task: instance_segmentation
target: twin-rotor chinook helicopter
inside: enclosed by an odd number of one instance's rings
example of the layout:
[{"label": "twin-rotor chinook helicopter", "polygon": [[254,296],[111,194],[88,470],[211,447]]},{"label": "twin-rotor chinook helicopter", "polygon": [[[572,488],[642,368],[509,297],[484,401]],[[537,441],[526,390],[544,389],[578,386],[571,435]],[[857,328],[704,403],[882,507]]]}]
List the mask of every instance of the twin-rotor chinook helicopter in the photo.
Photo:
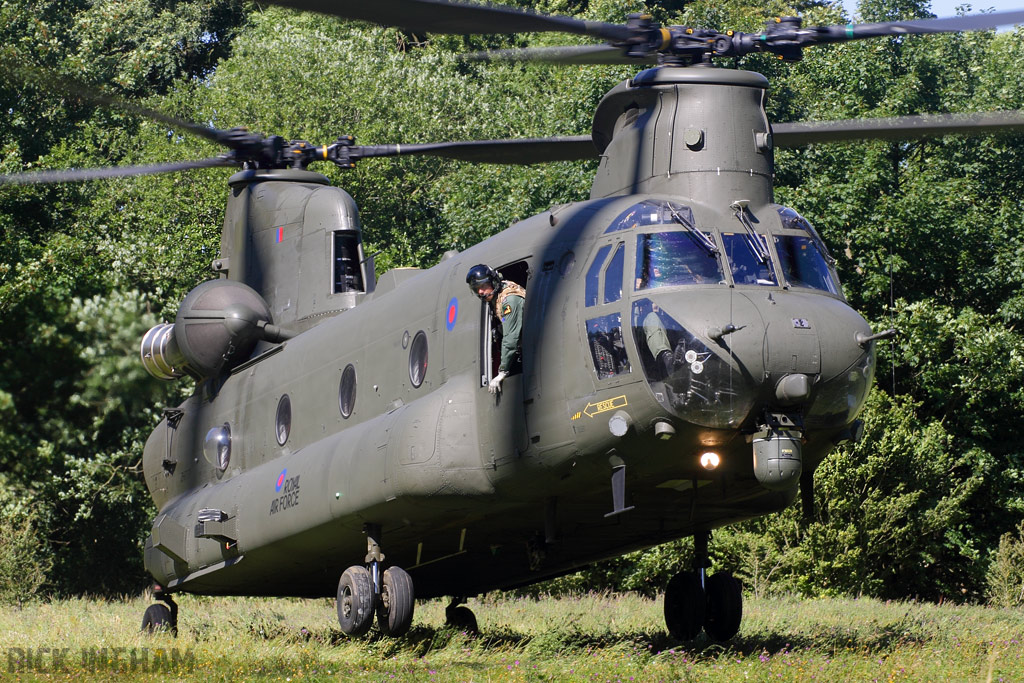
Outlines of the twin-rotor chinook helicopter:
[{"label": "twin-rotor chinook helicopter", "polygon": [[[216,159],[162,166],[33,174],[3,178],[7,182],[48,182],[232,164],[245,167],[231,177],[217,275],[188,293],[173,324],[155,326],[142,341],[142,362],[157,378],[195,377],[196,393],[166,415],[145,445],[145,480],[159,511],[145,549],[145,566],[160,585],[143,627],[176,626],[175,593],[337,597],[338,621],[346,635],[366,634],[376,616],[381,632],[395,637],[410,628],[415,598],[452,596],[448,620],[466,627],[476,621],[462,601],[481,592],[530,584],[624,553],[691,535],[695,539],[695,567],[672,578],[665,590],[665,622],[674,637],[728,639],[738,631],[742,611],[741,584],[728,573],[706,574],[711,530],[783,509],[802,491],[810,503],[812,472],[834,447],[860,436],[859,416],[872,382],[877,335],[845,301],[827,248],[807,220],[772,200],[773,148],[825,141],[1024,129],[1021,113],[770,126],[764,108],[769,82],[757,73],[714,67],[713,58],[762,51],[797,60],[806,45],[888,35],[983,29],[1024,20],[1024,12],[880,24],[803,28],[798,18],[775,19],[761,35],[657,25],[637,15],[623,26],[434,0],[391,0],[375,3],[278,0],[279,4],[431,32],[486,33],[565,31],[603,37],[608,45],[504,52],[497,57],[565,62],[658,61],[608,92],[595,112],[592,137],[359,147],[346,137],[324,146],[189,125],[189,129],[232,149]],[[351,197],[306,166],[321,159],[349,168],[360,158],[412,153],[505,164],[600,157],[589,200],[551,208],[427,269],[399,268],[377,276],[361,241],[357,208]],[[466,272],[482,262],[528,289],[522,337],[523,368],[494,396],[486,388],[497,370],[500,327],[466,284]]]}]

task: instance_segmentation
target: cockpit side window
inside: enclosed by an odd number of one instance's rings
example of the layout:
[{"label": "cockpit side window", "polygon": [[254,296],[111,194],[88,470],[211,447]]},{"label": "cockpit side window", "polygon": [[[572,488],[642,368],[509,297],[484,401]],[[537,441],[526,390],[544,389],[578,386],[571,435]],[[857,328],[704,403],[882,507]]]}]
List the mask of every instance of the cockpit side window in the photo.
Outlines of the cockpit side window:
[{"label": "cockpit side window", "polygon": [[607,379],[619,374],[631,373],[631,369],[622,334],[621,316],[618,312],[600,317],[588,319],[586,323],[588,339],[594,365],[599,380]]},{"label": "cockpit side window", "polygon": [[619,300],[622,295],[622,288],[624,264],[624,243],[620,242],[617,247],[608,267],[605,274],[604,303],[611,303]]},{"label": "cockpit side window", "polygon": [[625,242],[617,241],[600,247],[587,271],[584,288],[585,306],[597,308],[588,312],[589,317],[585,322],[588,344],[597,378],[603,380],[632,372],[623,337],[622,316],[615,304],[621,301],[625,271]]},{"label": "cockpit side window", "polygon": [[[733,279],[735,284],[742,285],[777,285],[777,279],[770,262],[763,262],[757,254],[755,248],[749,241],[754,238],[744,233],[735,233],[723,232],[721,236],[727,257],[731,265]],[[763,235],[756,236],[763,240]]]},{"label": "cockpit side window", "polygon": [[605,245],[599,249],[587,272],[585,284],[585,307],[593,306],[598,303],[599,285],[599,276],[603,265],[608,253],[611,249],[611,245]]}]

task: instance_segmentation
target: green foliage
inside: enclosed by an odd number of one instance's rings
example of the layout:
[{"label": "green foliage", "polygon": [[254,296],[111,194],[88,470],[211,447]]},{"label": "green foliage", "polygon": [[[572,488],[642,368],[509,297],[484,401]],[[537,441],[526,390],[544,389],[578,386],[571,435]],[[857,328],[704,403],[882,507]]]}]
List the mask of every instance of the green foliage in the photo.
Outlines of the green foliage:
[{"label": "green foliage", "polygon": [[807,527],[800,552],[805,555],[803,586],[834,594],[866,594],[881,597],[911,596],[928,599],[972,597],[980,584],[982,568],[979,561],[980,549],[971,533],[971,512],[981,487],[983,455],[975,450],[963,450],[939,421],[924,421],[915,415],[915,405],[905,399],[892,399],[882,392],[874,392],[865,416],[865,438],[859,445],[836,452],[823,463],[814,477],[820,501],[816,521]]},{"label": "green foliage", "polygon": [[[1024,407],[1024,226],[1024,141],[1020,136],[952,137],[924,142],[827,145],[777,152],[776,200],[793,206],[815,223],[837,258],[847,297],[877,328],[895,326],[899,339],[879,346],[879,386],[866,409],[867,439],[826,459],[816,475],[819,506],[807,524],[798,508],[716,532],[711,548],[716,568],[732,570],[756,596],[787,591],[978,599],[986,589],[986,562],[1000,568],[999,538],[1024,518],[1024,444],[1018,428]],[[4,187],[0,193],[0,462],[18,496],[34,503],[32,527],[55,554],[48,585],[57,592],[125,591],[142,581],[140,544],[152,511],[138,469],[142,445],[164,405],[174,405],[188,389],[186,383],[163,385],[146,376],[136,359],[136,344],[147,327],[172,315],[185,292],[205,278],[218,249],[228,170],[209,171],[50,187]],[[585,134],[600,96],[635,68],[465,63],[455,55],[480,48],[561,44],[566,36],[421,36],[272,7],[253,9],[230,0],[211,3],[15,0],[0,7],[7,34],[2,63],[43,67],[184,118],[326,143],[345,133],[366,144]],[[874,40],[809,49],[796,65],[753,54],[735,66],[759,70],[772,80],[771,117],[774,122],[1023,107],[1024,35],[1019,31]],[[358,199],[368,251],[383,250],[377,266],[431,265],[448,249],[463,249],[550,205],[587,198],[594,163],[563,163],[537,167],[475,166],[440,160],[406,158],[364,163],[353,173],[316,167]],[[157,124],[52,93],[46,83],[0,74],[0,172],[212,157],[221,150]],[[550,0],[517,4],[611,22],[646,8],[665,21],[759,32],[768,16],[793,13],[781,0],[753,5],[744,1],[642,4],[633,0]],[[674,571],[691,566],[692,544],[683,540],[607,562],[548,585],[552,590],[610,587],[654,595]],[[927,5],[917,0],[865,0],[858,12],[868,21],[927,16]],[[841,7],[812,1],[799,3],[807,24],[842,22]]]},{"label": "green foliage", "polygon": [[987,594],[990,604],[1001,607],[1019,607],[1024,605],[1024,523],[1020,524],[1015,535],[1008,532],[1001,537],[987,574]]},{"label": "green foliage", "polygon": [[38,518],[32,506],[17,496],[9,493],[8,483],[4,477],[0,476],[0,534],[3,541],[0,545],[0,604],[20,604],[36,597],[36,592],[46,581],[50,566],[47,543],[41,542],[38,531]]}]

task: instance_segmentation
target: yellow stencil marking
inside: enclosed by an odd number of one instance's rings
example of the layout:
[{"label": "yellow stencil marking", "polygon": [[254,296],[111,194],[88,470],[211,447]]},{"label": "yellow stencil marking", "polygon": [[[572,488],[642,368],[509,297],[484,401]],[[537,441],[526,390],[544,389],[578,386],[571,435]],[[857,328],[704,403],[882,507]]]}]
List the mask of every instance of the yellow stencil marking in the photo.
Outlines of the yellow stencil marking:
[{"label": "yellow stencil marking", "polygon": [[583,412],[589,417],[593,417],[598,414],[624,407],[628,405],[626,396],[623,395],[595,403],[588,403]]}]

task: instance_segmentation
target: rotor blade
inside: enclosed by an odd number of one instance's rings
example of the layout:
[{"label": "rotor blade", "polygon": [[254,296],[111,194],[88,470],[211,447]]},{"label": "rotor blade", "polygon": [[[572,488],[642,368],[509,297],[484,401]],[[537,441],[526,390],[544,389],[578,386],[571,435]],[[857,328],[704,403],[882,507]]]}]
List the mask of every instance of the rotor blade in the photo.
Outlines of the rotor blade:
[{"label": "rotor blade", "polygon": [[598,153],[590,135],[582,136],[527,139],[472,141],[400,145],[361,146],[358,155],[363,158],[404,155],[425,155],[479,163],[518,164],[522,165],[558,161],[571,161],[598,158]]},{"label": "rotor blade", "polygon": [[789,46],[802,47],[819,44],[838,43],[876,37],[912,34],[928,34],[992,29],[1002,26],[1024,23],[1024,9],[975,15],[891,22],[806,27],[802,28],[784,26],[786,22],[775,25],[770,24],[765,33],[760,35],[735,33],[724,45],[729,46],[723,53],[747,54],[753,51],[775,51]]},{"label": "rotor blade", "polygon": [[609,40],[626,40],[634,34],[624,26],[601,22],[587,21],[556,15],[542,15],[499,5],[474,5],[442,0],[375,0],[371,2],[364,0],[268,0],[273,4],[384,25],[400,27],[415,31],[454,34],[506,34],[526,32],[560,32],[588,35]]},{"label": "rotor blade", "polygon": [[1024,23],[1024,10],[1012,10],[1010,11],[996,12],[967,16],[959,16],[896,22],[872,23],[830,28],[841,28],[844,32],[851,29],[853,38],[861,38],[905,34],[922,34],[982,30]]},{"label": "rotor blade", "polygon": [[653,64],[657,62],[657,56],[653,54],[643,58],[630,58],[624,49],[609,45],[585,45],[583,46],[559,46],[485,51],[467,54],[463,58],[479,61],[533,61],[558,64]]},{"label": "rotor blade", "polygon": [[0,175],[0,185],[9,184],[41,184],[75,182],[97,179],[156,174],[195,169],[238,165],[235,161],[222,157],[201,160],[173,162],[159,164],[86,169],[58,170],[50,170],[8,175]]},{"label": "rotor blade", "polygon": [[859,119],[819,122],[778,123],[772,126],[772,138],[776,147],[797,147],[809,144],[873,139],[892,140],[925,138],[954,134],[973,135],[991,134],[1002,132],[1024,131],[1024,109],[1000,112],[968,114],[922,115],[872,119]]}]

